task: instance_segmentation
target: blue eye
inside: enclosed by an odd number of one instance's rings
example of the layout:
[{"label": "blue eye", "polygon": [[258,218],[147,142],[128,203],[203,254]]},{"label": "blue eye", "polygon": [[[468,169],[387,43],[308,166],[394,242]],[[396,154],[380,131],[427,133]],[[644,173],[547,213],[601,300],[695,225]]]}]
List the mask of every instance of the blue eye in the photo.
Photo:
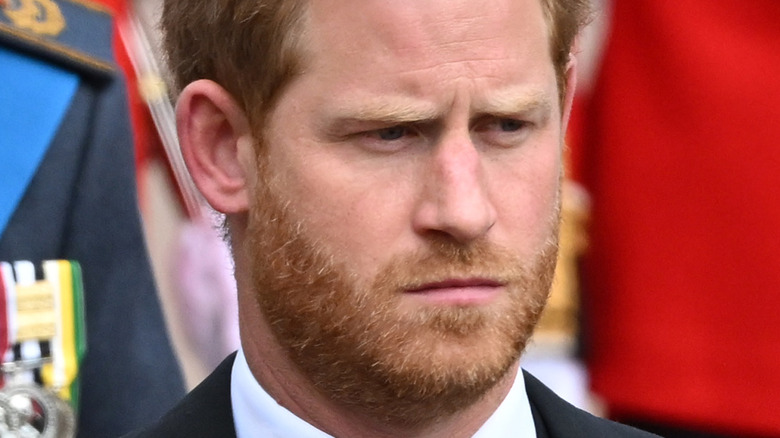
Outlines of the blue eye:
[{"label": "blue eye", "polygon": [[382,140],[388,141],[397,140],[403,137],[407,133],[407,129],[402,126],[394,126],[387,128],[381,129],[376,131],[378,137]]},{"label": "blue eye", "polygon": [[517,131],[525,126],[525,122],[513,119],[500,119],[500,127],[502,131],[507,132],[512,132]]}]

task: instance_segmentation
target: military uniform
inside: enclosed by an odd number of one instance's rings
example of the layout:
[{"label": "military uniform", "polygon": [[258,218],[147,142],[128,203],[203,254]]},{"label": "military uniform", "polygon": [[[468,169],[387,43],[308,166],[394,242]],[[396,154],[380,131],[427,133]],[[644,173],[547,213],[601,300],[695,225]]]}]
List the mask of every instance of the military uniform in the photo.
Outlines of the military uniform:
[{"label": "military uniform", "polygon": [[[637,0],[613,2],[609,39],[590,100],[584,108],[583,180],[594,200],[589,254],[584,269],[589,365],[593,389],[617,417],[730,436],[780,436],[780,258],[780,205],[775,198],[780,182],[780,81],[772,78],[780,68],[777,44],[780,40],[780,4],[777,0],[733,1],[685,0],[670,2]],[[663,428],[661,434],[680,436]]]},{"label": "military uniform", "polygon": [[112,60],[112,18],[102,7],[83,0],[0,0],[0,153],[0,260],[74,259],[81,263],[84,273],[87,327],[87,353],[81,368],[82,389],[78,436],[91,437],[117,436],[157,418],[185,393],[182,378],[168,339],[143,238],[137,204],[131,128],[129,124],[125,85]]}]

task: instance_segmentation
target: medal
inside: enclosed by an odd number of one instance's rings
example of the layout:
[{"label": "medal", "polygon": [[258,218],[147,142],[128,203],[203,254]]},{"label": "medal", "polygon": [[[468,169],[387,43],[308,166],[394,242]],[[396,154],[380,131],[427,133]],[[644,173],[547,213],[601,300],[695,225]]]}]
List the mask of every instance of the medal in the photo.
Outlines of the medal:
[{"label": "medal", "polygon": [[85,333],[83,291],[80,267],[75,261],[54,260],[42,262],[36,274],[36,265],[26,261],[18,261],[11,264],[0,261],[0,310],[4,310],[0,323],[3,333],[0,340],[3,379],[0,391],[0,437],[25,437],[72,438],[75,434],[75,419],[78,406],[78,370],[86,348]]},{"label": "medal", "polygon": [[0,424],[1,436],[40,438],[72,438],[75,434],[75,416],[70,406],[51,391],[33,384],[18,384],[8,383],[0,392],[0,409],[2,413],[3,424]]}]

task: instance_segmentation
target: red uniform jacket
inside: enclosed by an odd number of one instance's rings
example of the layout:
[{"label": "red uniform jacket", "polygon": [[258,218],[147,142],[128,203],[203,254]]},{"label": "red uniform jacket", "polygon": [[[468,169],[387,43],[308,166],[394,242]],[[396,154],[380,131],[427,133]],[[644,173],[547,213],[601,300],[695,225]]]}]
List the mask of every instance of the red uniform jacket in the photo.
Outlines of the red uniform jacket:
[{"label": "red uniform jacket", "polygon": [[612,30],[592,99],[584,106],[584,149],[579,152],[581,177],[593,196],[591,248],[584,272],[588,358],[594,390],[603,397],[614,412],[683,426],[740,434],[780,435],[780,78],[780,3],[776,0],[676,0],[616,0],[613,7]]}]

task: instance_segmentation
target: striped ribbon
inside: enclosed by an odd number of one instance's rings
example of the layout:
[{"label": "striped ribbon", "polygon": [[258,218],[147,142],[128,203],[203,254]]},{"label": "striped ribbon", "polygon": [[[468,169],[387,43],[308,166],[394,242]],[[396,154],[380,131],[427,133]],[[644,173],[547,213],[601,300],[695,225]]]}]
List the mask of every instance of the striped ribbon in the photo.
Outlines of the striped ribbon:
[{"label": "striped ribbon", "polygon": [[81,269],[77,262],[62,260],[43,261],[38,270],[42,275],[36,276],[36,265],[27,261],[17,261],[12,264],[0,262],[5,312],[4,336],[0,336],[2,342],[4,363],[15,362],[18,366],[12,377],[15,383],[36,383],[54,391],[64,400],[68,401],[75,410],[78,406],[79,396],[78,383],[79,367],[86,350],[85,315]]},{"label": "striped ribbon", "polygon": [[58,388],[60,397],[71,402],[75,409],[78,404],[78,373],[79,365],[86,350],[86,339],[84,327],[84,312],[83,293],[81,283],[81,272],[78,264],[62,260],[43,262],[44,278],[54,286],[55,302],[59,317],[57,321],[57,332],[52,342],[52,363],[45,365],[42,371],[43,382],[47,387]]},{"label": "striped ribbon", "polygon": [[16,314],[15,291],[15,284],[13,268],[9,262],[0,262],[0,275],[2,275],[2,281],[4,289],[5,309],[4,315],[5,323],[3,327],[5,335],[2,337],[8,341],[4,345],[2,356],[3,362],[10,362],[14,361],[12,347],[16,342],[16,323],[15,318]]},{"label": "striped ribbon", "polygon": [[[42,304],[43,299],[45,299],[44,284],[37,284],[34,263],[27,261],[16,261],[13,265],[16,278],[15,295],[16,307],[15,318],[17,322],[16,332],[17,342],[14,346],[15,359],[31,363],[45,359],[41,343],[48,342],[47,338],[51,331],[52,316],[44,311],[36,311],[34,307]],[[27,371],[23,371],[17,379],[17,382],[32,383],[41,383],[40,376],[40,367]]]}]

